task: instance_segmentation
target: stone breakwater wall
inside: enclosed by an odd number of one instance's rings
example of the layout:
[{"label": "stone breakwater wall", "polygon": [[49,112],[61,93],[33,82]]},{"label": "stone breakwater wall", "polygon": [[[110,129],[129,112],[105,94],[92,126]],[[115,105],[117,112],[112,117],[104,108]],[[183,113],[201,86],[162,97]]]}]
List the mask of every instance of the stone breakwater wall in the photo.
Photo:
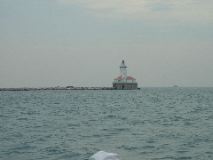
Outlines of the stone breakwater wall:
[{"label": "stone breakwater wall", "polygon": [[0,91],[29,91],[44,90],[114,90],[114,88],[110,87],[45,87],[41,88],[0,88]]}]

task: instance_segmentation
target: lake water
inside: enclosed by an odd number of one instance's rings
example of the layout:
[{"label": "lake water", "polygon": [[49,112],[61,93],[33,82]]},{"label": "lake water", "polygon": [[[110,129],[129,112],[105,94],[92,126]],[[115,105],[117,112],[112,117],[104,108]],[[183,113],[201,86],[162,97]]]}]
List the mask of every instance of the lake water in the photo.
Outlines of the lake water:
[{"label": "lake water", "polygon": [[142,88],[141,90],[129,91],[104,90],[94,91],[30,91],[21,92],[5,91],[0,92],[0,159],[5,160],[87,160],[91,155],[100,150],[118,153],[122,160],[213,160],[213,88]]}]

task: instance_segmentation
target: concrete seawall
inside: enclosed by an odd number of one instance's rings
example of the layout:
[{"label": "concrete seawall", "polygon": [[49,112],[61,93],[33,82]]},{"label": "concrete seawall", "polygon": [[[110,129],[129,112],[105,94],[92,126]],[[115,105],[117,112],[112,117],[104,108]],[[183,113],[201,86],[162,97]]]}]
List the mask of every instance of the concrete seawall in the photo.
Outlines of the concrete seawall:
[{"label": "concrete seawall", "polygon": [[[0,88],[0,91],[35,91],[39,90],[37,91],[42,90],[118,90],[120,89],[116,89],[112,87],[48,87],[36,88],[32,88],[25,87],[21,88]],[[138,88],[136,89],[141,89],[139,88]],[[126,89],[124,90],[129,90],[127,89]]]},{"label": "concrete seawall", "polygon": [[114,90],[114,88],[110,87],[45,87],[41,88],[0,88],[0,91],[29,91],[44,90]]}]

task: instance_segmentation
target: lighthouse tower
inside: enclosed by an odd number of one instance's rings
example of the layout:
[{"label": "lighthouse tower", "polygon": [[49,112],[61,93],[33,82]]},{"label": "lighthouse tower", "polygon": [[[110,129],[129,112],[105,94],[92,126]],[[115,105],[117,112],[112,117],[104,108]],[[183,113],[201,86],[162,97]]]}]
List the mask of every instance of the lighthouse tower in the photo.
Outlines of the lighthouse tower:
[{"label": "lighthouse tower", "polygon": [[125,63],[123,59],[120,66],[120,70],[121,76],[123,80],[126,80],[127,76],[127,65],[126,67]]},{"label": "lighthouse tower", "polygon": [[125,63],[123,59],[120,66],[120,76],[118,76],[118,77],[114,79],[113,83],[113,87],[114,89],[125,90],[137,89],[138,84],[137,83],[135,78],[127,75],[127,65],[126,67]]}]

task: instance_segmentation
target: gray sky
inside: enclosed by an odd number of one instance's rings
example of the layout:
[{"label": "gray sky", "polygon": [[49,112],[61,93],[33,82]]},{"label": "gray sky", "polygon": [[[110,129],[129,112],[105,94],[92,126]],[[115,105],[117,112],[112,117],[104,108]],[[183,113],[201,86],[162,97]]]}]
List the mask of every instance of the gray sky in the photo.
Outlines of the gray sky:
[{"label": "gray sky", "polygon": [[174,85],[187,86],[213,86],[213,1],[211,0],[0,0],[0,87],[23,87],[62,86],[72,85],[77,86],[111,86],[112,80],[119,75],[119,66],[123,58],[128,66],[128,74],[136,78],[140,86],[170,86]]}]

